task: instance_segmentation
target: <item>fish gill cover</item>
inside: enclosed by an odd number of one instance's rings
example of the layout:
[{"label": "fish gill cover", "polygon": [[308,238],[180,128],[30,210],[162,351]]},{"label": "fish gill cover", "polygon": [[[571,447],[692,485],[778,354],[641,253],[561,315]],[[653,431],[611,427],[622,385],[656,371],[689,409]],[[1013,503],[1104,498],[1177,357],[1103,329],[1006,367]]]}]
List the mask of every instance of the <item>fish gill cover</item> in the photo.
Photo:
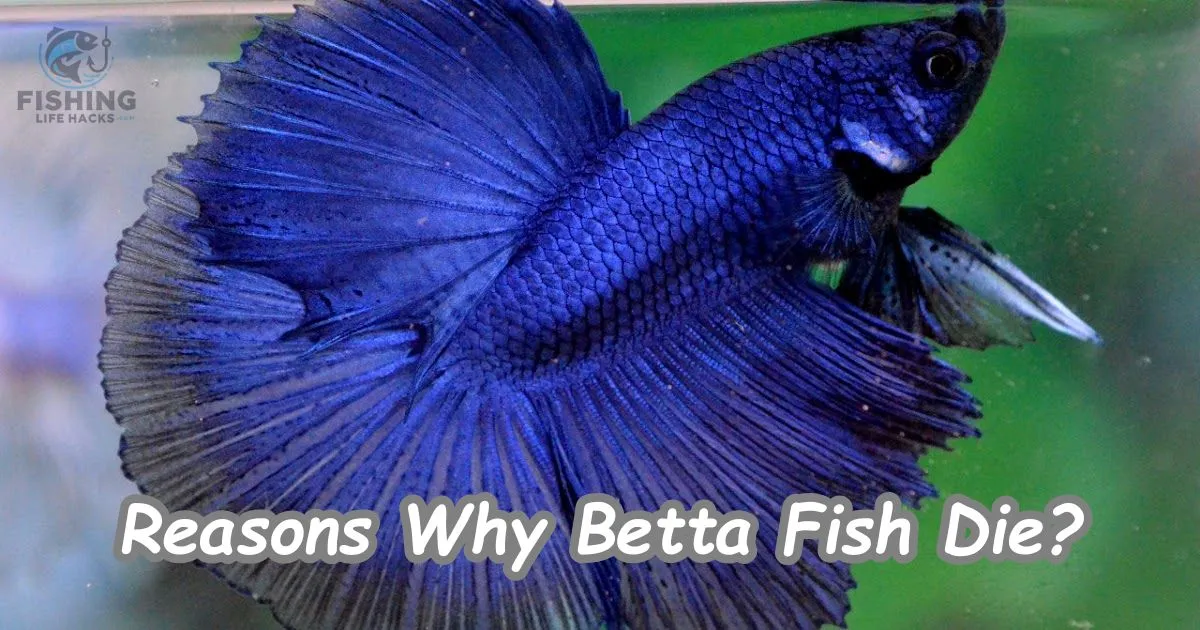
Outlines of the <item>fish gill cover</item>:
[{"label": "fish gill cover", "polygon": [[[781,502],[796,492],[846,496],[860,509],[888,491],[913,504],[935,493],[917,463],[923,452],[976,432],[977,404],[961,387],[964,376],[936,358],[923,338],[976,348],[1027,340],[1029,318],[1089,340],[1095,332],[993,250],[932,211],[900,207],[904,189],[923,175],[965,124],[983,90],[1003,39],[1003,14],[967,5],[942,16],[834,33],[774,48],[711,73],[632,126],[577,24],[564,8],[530,0],[320,1],[284,21],[269,19],[236,63],[218,64],[220,84],[191,122],[199,141],[154,177],[145,214],[124,235],[108,285],[108,316],[100,360],[109,408],[122,427],[123,470],[139,487],[171,510],[378,511],[378,550],[362,564],[260,562],[211,566],[235,587],[269,604],[284,625],[304,628],[511,627],[814,627],[845,622],[850,569],[808,553],[792,567],[763,555],[748,564],[573,562],[567,529],[577,498],[606,493],[630,510],[709,500],[720,510],[747,510],[761,519],[760,542],[772,545]],[[514,582],[493,562],[411,563],[403,551],[399,504],[406,496],[459,498],[481,492],[493,494],[500,509],[553,514],[560,525],[525,579]],[[846,275],[836,290],[811,281],[812,268],[845,263]]]}]

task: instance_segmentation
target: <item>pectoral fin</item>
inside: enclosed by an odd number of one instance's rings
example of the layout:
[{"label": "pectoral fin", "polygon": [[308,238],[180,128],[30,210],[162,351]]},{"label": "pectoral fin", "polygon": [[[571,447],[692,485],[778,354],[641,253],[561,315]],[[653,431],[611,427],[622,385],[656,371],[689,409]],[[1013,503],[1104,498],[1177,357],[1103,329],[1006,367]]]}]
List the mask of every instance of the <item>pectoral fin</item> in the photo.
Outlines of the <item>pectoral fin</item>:
[{"label": "pectoral fin", "polygon": [[1101,337],[1079,317],[990,246],[930,209],[902,208],[897,226],[882,239],[874,257],[850,261],[838,286],[839,293],[862,308],[897,325],[946,345],[982,349],[996,344],[1017,345],[1033,340],[1028,321],[1037,320],[1056,330],[1082,340],[1099,343]]}]

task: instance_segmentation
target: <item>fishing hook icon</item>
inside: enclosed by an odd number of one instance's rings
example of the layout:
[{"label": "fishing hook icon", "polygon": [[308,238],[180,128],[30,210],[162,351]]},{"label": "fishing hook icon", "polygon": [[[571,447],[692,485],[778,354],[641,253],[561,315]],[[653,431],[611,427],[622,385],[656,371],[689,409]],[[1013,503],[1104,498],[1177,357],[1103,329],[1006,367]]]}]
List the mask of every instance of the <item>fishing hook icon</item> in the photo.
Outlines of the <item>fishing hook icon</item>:
[{"label": "fishing hook icon", "polygon": [[104,49],[104,62],[100,68],[95,67],[94,63],[90,55],[88,58],[88,66],[93,72],[98,73],[104,72],[108,67],[110,63],[109,50],[112,44],[111,40],[108,36],[107,25],[104,30],[104,37],[101,42],[101,44]]}]

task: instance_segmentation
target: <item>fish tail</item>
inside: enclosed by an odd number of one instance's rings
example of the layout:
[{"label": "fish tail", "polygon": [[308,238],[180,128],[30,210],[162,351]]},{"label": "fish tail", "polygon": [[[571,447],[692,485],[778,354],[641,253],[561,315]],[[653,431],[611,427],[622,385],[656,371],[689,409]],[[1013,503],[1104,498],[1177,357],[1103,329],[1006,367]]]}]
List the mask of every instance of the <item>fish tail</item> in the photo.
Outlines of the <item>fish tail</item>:
[{"label": "fish tail", "polygon": [[[252,273],[202,264],[208,249],[203,239],[189,234],[188,226],[199,216],[195,196],[172,179],[180,170],[177,162],[157,174],[147,197],[148,212],[127,230],[118,254],[122,262],[107,281],[110,322],[103,334],[100,362],[110,410],[124,426],[122,453],[126,473],[169,505],[209,510],[229,502],[269,506],[288,501],[284,460],[273,456],[282,446],[300,438],[311,444],[343,436],[347,429],[333,422],[319,423],[315,413],[361,397],[382,407],[399,403],[407,397],[405,373],[411,372],[421,340],[414,330],[380,330],[335,350],[310,355],[304,342],[278,343],[280,336],[304,317],[304,307],[293,291],[274,281]],[[253,480],[227,486],[220,475],[200,476],[189,472],[210,462],[240,462],[248,467],[255,459],[262,468]],[[377,382],[363,381],[363,374],[379,378]],[[391,383],[389,391],[382,391],[379,383]]]},{"label": "fish tail", "polygon": [[459,627],[483,627],[503,619],[521,626],[542,627],[551,619],[568,628],[618,620],[619,580],[614,564],[579,565],[569,558],[567,534],[555,532],[524,581],[509,580],[500,565],[459,559],[448,566],[406,561],[398,507],[405,496],[458,498],[483,491],[495,495],[498,509],[553,513],[565,531],[571,521],[562,509],[570,492],[559,481],[548,428],[523,394],[500,383],[486,384],[469,374],[444,373],[419,392],[412,387],[424,341],[418,330],[376,328],[315,352],[304,339],[279,340],[305,316],[302,300],[286,286],[261,275],[205,264],[207,244],[187,229],[199,214],[193,193],[176,182],[178,162],[156,175],[147,199],[149,211],[127,231],[120,250],[121,263],[108,280],[110,323],[105,329],[100,362],[110,409],[123,428],[121,455],[125,472],[143,490],[174,510],[286,511],[371,509],[380,515],[377,552],[361,565],[259,562],[213,566],[230,583],[270,604],[283,623],[308,627],[419,627],[452,618]]},{"label": "fish tail", "polygon": [[172,510],[375,510],[380,516],[377,552],[363,564],[274,563],[212,565],[229,583],[267,603],[285,625],[320,628],[453,627],[590,627],[618,619],[620,585],[614,562],[582,566],[569,558],[565,533],[556,532],[524,580],[510,580],[496,562],[411,563],[405,556],[398,510],[402,498],[494,494],[501,510],[548,511],[569,527],[562,505],[572,492],[560,479],[549,430],[521,393],[478,373],[432,363],[509,260],[542,206],[586,159],[627,125],[629,116],[604,81],[591,48],[566,9],[526,0],[400,2],[321,0],[287,20],[268,19],[237,62],[217,65],[222,80],[199,115],[188,118],[200,141],[153,178],[144,215],[124,234],[107,287],[108,318],[99,359],[109,409],[123,429],[121,456],[126,475]]}]

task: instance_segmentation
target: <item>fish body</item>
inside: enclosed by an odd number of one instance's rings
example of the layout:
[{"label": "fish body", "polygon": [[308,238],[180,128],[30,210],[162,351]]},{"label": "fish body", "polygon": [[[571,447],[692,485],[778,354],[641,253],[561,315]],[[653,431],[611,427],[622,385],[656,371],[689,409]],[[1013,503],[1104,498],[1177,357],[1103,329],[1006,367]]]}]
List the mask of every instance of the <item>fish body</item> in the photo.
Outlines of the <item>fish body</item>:
[{"label": "fish body", "polygon": [[[709,499],[721,511],[748,510],[760,519],[759,548],[772,547],[782,500],[798,491],[847,496],[860,508],[890,490],[912,503],[935,493],[916,463],[925,450],[971,434],[978,411],[957,370],[935,359],[922,337],[946,318],[944,281],[954,279],[960,305],[987,296],[1026,321],[1063,306],[974,238],[899,206],[905,188],[924,174],[966,122],[986,83],[1005,29],[1000,12],[964,6],[949,16],[858,29],[781,46],[712,73],[633,126],[566,9],[524,0],[391,2],[325,0],[284,22],[269,19],[238,62],[218,65],[222,83],[192,122],[200,141],[153,178],[145,215],[126,232],[107,285],[109,317],[100,358],[109,409],[124,429],[121,452],[126,474],[169,508],[200,511],[371,509],[380,513],[377,552],[361,565],[237,563],[213,567],[228,581],[270,603],[281,622],[294,627],[816,627],[844,623],[851,580],[847,566],[822,562],[811,553],[793,567],[762,557],[748,564],[575,562],[567,551],[574,501],[597,491],[615,496],[628,511]],[[556,515],[560,525],[523,581],[513,581],[494,563],[411,563],[404,557],[398,505],[406,495],[459,497],[492,493],[500,509]],[[972,264],[918,273],[926,242],[941,242]],[[845,263],[848,281],[835,292],[808,280],[812,265]],[[990,322],[958,321],[959,332]],[[1087,325],[1061,317],[1063,329]]]},{"label": "fish body", "polygon": [[[479,319],[462,338],[462,347],[530,362],[531,366],[574,358],[598,346],[622,343],[682,310],[702,308],[750,276],[803,269],[813,261],[862,255],[895,220],[904,187],[945,148],[967,119],[987,79],[1000,37],[980,13],[962,13],[958,17],[905,24],[902,29],[879,29],[835,34],[781,47],[731,65],[699,81],[617,138],[583,169],[531,231],[528,248],[499,277],[489,299],[475,311]],[[964,36],[956,45],[971,73],[952,89],[931,92],[914,73],[912,55],[929,39],[953,38],[954,31]],[[908,161],[883,174],[863,153],[883,146],[902,147]],[[877,189],[854,191],[854,178],[872,178]],[[850,173],[844,163],[856,158],[868,163]],[[911,94],[922,93],[924,104],[916,104]],[[498,338],[495,330],[513,331]]]}]

